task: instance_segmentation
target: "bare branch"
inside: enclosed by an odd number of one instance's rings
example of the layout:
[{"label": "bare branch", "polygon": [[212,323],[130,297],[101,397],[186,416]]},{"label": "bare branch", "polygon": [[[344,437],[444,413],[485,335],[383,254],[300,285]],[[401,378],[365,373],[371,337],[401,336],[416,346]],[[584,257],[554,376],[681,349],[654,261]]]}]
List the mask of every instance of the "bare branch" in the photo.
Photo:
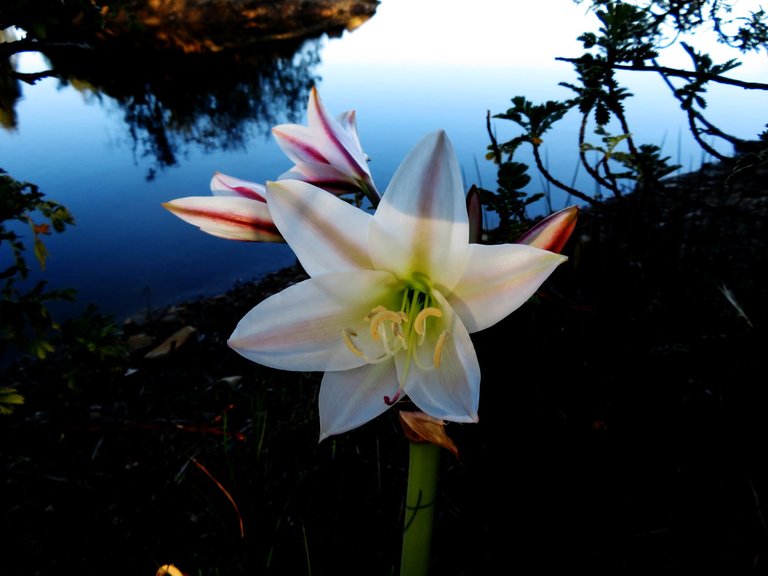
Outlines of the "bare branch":
[{"label": "bare branch", "polygon": [[533,152],[536,165],[541,174],[552,184],[587,203],[593,205],[599,205],[600,202],[589,196],[559,181],[550,174],[544,165],[541,159],[538,144],[533,144]]},{"label": "bare branch", "polygon": [[[647,66],[611,64],[606,63],[605,66],[615,70],[648,72],[654,72],[669,76],[685,78],[702,78],[709,81],[721,84],[735,86],[745,89],[768,90],[768,84],[757,82],[748,82],[720,75],[702,73],[694,71],[683,70],[655,65],[651,66]],[[574,58],[557,57],[556,60],[576,64],[580,63],[580,59]],[[592,65],[601,65],[593,61]]]}]

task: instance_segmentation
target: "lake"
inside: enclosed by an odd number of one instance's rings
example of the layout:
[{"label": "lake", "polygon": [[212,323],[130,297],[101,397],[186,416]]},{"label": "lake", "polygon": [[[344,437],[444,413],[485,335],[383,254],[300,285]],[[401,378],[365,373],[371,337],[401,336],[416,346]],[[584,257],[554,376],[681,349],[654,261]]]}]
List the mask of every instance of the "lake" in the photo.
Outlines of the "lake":
[{"label": "lake", "polygon": [[[456,149],[466,181],[494,189],[495,169],[484,157],[489,140],[485,124],[486,112],[503,113],[514,95],[523,95],[536,102],[570,97],[571,92],[557,83],[575,79],[570,65],[554,58],[581,55],[578,34],[597,27],[596,17],[569,0],[549,0],[533,3],[484,0],[457,2],[383,0],[371,20],[339,37],[322,36],[274,62],[237,60],[208,67],[194,57],[155,68],[152,62],[115,61],[96,83],[93,69],[63,82],[52,77],[21,87],[22,95],[15,104],[16,127],[0,131],[0,166],[16,179],[35,183],[46,196],[69,207],[77,224],[63,234],[47,237],[50,258],[44,275],[52,287],[72,287],[78,290],[78,303],[56,305],[55,313],[68,317],[90,302],[121,318],[195,297],[223,293],[236,282],[253,280],[295,262],[287,245],[238,243],[208,236],[162,209],[161,203],[177,197],[208,194],[211,176],[217,171],[257,182],[272,179],[291,166],[269,134],[270,126],[282,122],[302,122],[309,86],[317,85],[324,105],[335,114],[355,108],[361,140],[370,159],[374,180],[382,191],[405,154],[425,133],[445,128]],[[663,144],[664,153],[687,169],[696,169],[705,158],[689,137],[685,118],[659,77],[631,78],[628,83],[635,97],[628,111],[637,142]],[[708,102],[712,120],[736,136],[753,139],[761,125],[754,112],[768,109],[765,94],[747,94],[732,89],[712,92]],[[595,185],[576,169],[577,116],[567,116],[545,143],[546,159],[553,174],[591,194]],[[738,77],[765,80],[765,57],[748,58]],[[41,55],[25,52],[16,63],[17,69],[30,72],[47,69]],[[511,122],[493,121],[500,140],[518,134]],[[555,191],[549,201],[554,210],[573,202]],[[532,169],[531,193],[546,188]],[[533,215],[546,213],[548,205],[542,201],[531,209]]]}]

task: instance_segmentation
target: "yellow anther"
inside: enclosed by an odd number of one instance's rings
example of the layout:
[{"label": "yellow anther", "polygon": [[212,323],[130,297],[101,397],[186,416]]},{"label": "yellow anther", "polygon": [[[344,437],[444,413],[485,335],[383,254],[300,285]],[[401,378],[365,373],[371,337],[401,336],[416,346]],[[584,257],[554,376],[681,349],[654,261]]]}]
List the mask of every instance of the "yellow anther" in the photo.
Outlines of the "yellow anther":
[{"label": "yellow anther", "polygon": [[422,310],[416,317],[413,328],[419,336],[425,334],[426,319],[431,316],[440,318],[443,315],[440,309],[433,307],[429,307]]},{"label": "yellow anther", "polygon": [[387,311],[387,308],[382,305],[378,305],[369,312],[364,318],[367,321],[369,321],[377,314],[384,311]]},{"label": "yellow anther", "polygon": [[375,314],[371,319],[370,330],[371,337],[375,340],[379,340],[381,335],[379,331],[382,322],[388,321],[392,322],[392,326],[402,323],[402,318],[401,313],[386,309],[384,309]]},{"label": "yellow anther", "polygon": [[435,368],[439,368],[441,361],[443,348],[447,339],[450,335],[450,331],[444,329],[441,333],[435,346],[433,361]]},{"label": "yellow anther", "polygon": [[355,343],[352,338],[357,336],[357,332],[349,328],[345,328],[342,332],[343,337],[343,341],[350,351],[354,353],[357,357],[363,357],[363,352]]},{"label": "yellow anther", "polygon": [[374,346],[378,354],[371,358],[366,352],[372,352],[359,345],[357,340],[358,334],[353,328],[343,328],[342,335],[346,347],[355,355],[372,364],[386,361],[405,351],[405,370],[407,374],[409,364],[413,361],[424,370],[438,368],[442,359],[442,350],[450,333],[444,329],[435,343],[432,366],[422,366],[419,358],[418,349],[426,340],[427,322],[429,317],[442,318],[443,314],[440,308],[426,305],[433,300],[424,291],[411,287],[404,290],[400,309],[390,309],[383,305],[377,305],[368,312],[364,318],[369,324],[368,328],[372,340],[381,344]]}]

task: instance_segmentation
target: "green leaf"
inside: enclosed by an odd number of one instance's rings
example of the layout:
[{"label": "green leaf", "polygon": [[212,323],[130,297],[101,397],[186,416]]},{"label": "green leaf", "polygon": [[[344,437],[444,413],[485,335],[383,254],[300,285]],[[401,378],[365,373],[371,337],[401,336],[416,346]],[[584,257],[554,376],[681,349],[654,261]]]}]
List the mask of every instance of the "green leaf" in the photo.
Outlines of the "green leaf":
[{"label": "green leaf", "polygon": [[11,414],[13,410],[13,406],[24,404],[24,397],[17,393],[15,389],[5,387],[7,388],[0,388],[0,414],[5,415]]}]

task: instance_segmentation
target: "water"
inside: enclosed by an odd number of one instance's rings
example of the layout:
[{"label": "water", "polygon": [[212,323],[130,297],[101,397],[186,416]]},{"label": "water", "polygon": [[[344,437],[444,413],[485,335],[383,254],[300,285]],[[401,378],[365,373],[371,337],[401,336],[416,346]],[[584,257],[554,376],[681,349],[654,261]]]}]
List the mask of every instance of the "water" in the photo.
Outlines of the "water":
[{"label": "water", "polygon": [[[425,133],[444,128],[455,145],[466,181],[494,189],[495,171],[484,155],[489,141],[485,125],[486,111],[504,112],[512,96],[524,95],[535,102],[569,97],[572,93],[557,82],[574,80],[570,65],[553,60],[557,56],[579,56],[578,34],[594,27],[594,18],[569,0],[549,0],[523,9],[522,3],[474,0],[471,13],[460,7],[468,4],[384,0],[372,20],[339,38],[311,40],[301,51],[276,56],[272,64],[242,59],[235,63],[193,61],[166,63],[110,61],[107,75],[80,62],[69,63],[74,80],[64,83],[52,77],[23,88],[15,107],[16,129],[0,132],[0,166],[17,179],[36,183],[49,198],[65,204],[75,216],[76,225],[63,234],[47,237],[50,257],[44,276],[52,287],[76,287],[78,303],[57,305],[57,315],[72,315],[90,301],[119,317],[199,296],[222,293],[239,280],[252,280],[295,262],[287,245],[238,243],[208,236],[165,211],[159,204],[176,197],[208,194],[208,183],[215,170],[254,181],[273,179],[290,165],[268,133],[277,122],[302,122],[309,86],[315,83],[326,106],[334,113],[356,109],[362,144],[371,158],[373,177],[382,191],[405,154]],[[665,154],[688,169],[698,167],[703,157],[689,138],[684,118],[658,77],[633,78],[630,87],[637,97],[628,112],[638,142],[664,143]],[[732,90],[713,93],[709,100],[713,120],[739,137],[754,138],[761,125],[755,114],[767,110],[765,95],[736,93]],[[571,113],[546,140],[544,149],[551,172],[570,184],[576,166],[577,116]],[[740,76],[764,81],[765,58],[749,60]],[[46,67],[38,55],[27,54],[18,65],[29,72]],[[500,141],[518,133],[510,122],[494,121]],[[549,200],[555,210],[573,201],[555,190]],[[595,187],[581,172],[574,183],[590,194]],[[531,193],[546,189],[542,181],[532,170]],[[549,206],[539,202],[531,211],[542,214]],[[532,161],[526,150],[518,160]],[[547,18],[554,10],[559,16],[554,22]]]}]

